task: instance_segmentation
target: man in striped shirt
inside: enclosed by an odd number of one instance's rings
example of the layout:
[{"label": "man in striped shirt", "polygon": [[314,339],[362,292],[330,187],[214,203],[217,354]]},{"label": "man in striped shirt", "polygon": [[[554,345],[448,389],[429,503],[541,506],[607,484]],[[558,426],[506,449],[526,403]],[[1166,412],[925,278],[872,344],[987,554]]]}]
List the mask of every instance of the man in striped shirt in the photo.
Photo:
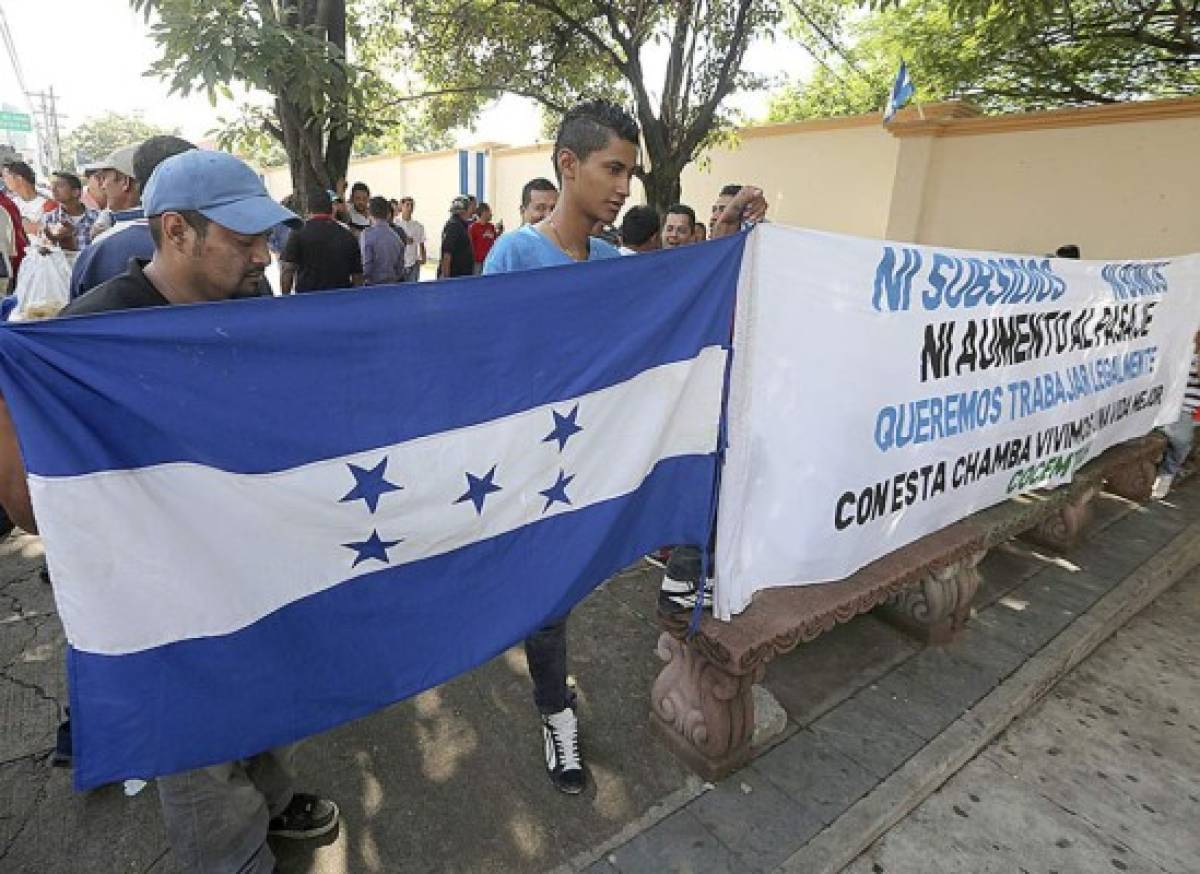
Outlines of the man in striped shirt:
[{"label": "man in striped shirt", "polygon": [[1194,337],[1194,352],[1191,362],[1187,385],[1179,419],[1162,429],[1168,440],[1168,444],[1159,468],[1152,492],[1152,498],[1161,499],[1168,494],[1174,478],[1179,472],[1191,452],[1197,412],[1200,407],[1200,331]]}]

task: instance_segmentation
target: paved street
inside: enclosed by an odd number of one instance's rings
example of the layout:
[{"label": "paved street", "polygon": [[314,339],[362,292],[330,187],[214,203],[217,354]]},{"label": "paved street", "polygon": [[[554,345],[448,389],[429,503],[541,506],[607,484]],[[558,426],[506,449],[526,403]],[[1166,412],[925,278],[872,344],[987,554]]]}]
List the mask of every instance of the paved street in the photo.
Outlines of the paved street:
[{"label": "paved street", "polygon": [[1196,645],[1200,623],[1200,571],[1195,571],[1119,632],[1061,682],[1049,697],[1022,717],[994,743],[847,869],[845,874],[1014,874],[1018,872],[1192,874],[1200,869],[1200,743],[1200,650]]}]

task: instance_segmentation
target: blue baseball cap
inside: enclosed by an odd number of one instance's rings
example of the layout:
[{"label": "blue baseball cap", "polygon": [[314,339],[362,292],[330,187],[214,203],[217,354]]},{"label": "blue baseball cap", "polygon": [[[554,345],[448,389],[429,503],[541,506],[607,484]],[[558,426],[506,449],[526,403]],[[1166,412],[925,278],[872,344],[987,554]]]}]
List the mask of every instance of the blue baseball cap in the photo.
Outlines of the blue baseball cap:
[{"label": "blue baseball cap", "polygon": [[142,197],[144,214],[149,217],[172,211],[192,210],[236,233],[251,235],[260,234],[281,223],[296,227],[302,223],[298,216],[272,199],[257,174],[245,163],[231,154],[219,151],[191,150],[173,156],[161,162],[155,169],[145,187]]}]

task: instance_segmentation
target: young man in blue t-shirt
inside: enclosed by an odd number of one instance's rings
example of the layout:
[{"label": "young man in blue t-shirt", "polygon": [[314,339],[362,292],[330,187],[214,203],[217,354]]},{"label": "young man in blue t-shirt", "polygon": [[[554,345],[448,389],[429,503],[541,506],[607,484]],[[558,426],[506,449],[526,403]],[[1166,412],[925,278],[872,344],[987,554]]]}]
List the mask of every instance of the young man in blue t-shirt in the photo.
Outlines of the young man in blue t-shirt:
[{"label": "young man in blue t-shirt", "polygon": [[[638,157],[639,127],[623,109],[605,101],[597,100],[579,104],[566,113],[560,126],[552,157],[561,192],[556,205],[546,218],[500,237],[490,251],[482,271],[485,275],[620,257],[617,248],[589,234],[594,225],[613,223],[627,198]],[[564,615],[525,640],[525,649],[534,686],[535,702],[541,713],[546,766],[554,785],[567,794],[578,794],[587,785],[579,745],[573,694],[567,689],[566,619]]]},{"label": "young man in blue t-shirt", "polygon": [[577,105],[564,116],[556,141],[553,158],[561,190],[556,206],[546,218],[499,237],[482,268],[484,274],[509,272],[620,256],[617,248],[590,234],[596,223],[612,224],[629,196],[630,184],[637,160],[639,129],[636,121],[620,108],[606,101],[596,100]]}]

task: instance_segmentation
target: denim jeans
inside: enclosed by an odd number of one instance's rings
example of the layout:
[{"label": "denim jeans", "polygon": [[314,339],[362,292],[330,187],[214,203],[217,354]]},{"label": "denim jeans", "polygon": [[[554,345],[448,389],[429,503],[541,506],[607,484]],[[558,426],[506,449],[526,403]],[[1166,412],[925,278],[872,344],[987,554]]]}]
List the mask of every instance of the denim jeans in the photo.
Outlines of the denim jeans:
[{"label": "denim jeans", "polygon": [[1167,438],[1168,444],[1159,468],[1159,473],[1172,477],[1178,474],[1191,451],[1193,443],[1195,423],[1192,413],[1185,411],[1177,421],[1162,428],[1163,432]]},{"label": "denim jeans", "polygon": [[541,713],[547,715],[559,712],[573,703],[573,697],[567,689],[567,662],[566,629],[568,615],[544,627],[526,639],[524,644],[530,675],[533,682],[535,703]]},{"label": "denim jeans", "polygon": [[266,842],[269,820],[284,810],[292,799],[295,773],[293,762],[296,744],[264,752],[245,760],[220,764],[159,778],[157,782],[164,824],[172,851],[180,868],[189,874],[211,874],[216,871],[234,874],[270,874],[275,868],[275,858]]}]

